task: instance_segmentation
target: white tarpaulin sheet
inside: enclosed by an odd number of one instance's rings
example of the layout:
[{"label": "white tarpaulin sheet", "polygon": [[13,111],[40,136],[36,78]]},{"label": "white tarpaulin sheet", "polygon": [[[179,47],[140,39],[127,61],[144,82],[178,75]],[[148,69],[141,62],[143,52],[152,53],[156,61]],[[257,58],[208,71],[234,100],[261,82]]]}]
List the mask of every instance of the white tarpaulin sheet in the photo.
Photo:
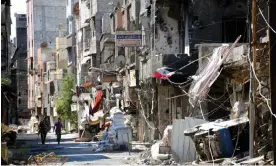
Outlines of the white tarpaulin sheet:
[{"label": "white tarpaulin sheet", "polygon": [[192,76],[193,80],[189,90],[189,102],[193,107],[199,102],[205,99],[208,93],[210,88],[220,74],[221,70],[221,67],[226,58],[230,55],[230,53],[236,45],[240,38],[240,35],[230,48],[227,46],[222,46],[214,49],[213,54],[210,58],[206,67],[202,70],[196,75]]}]

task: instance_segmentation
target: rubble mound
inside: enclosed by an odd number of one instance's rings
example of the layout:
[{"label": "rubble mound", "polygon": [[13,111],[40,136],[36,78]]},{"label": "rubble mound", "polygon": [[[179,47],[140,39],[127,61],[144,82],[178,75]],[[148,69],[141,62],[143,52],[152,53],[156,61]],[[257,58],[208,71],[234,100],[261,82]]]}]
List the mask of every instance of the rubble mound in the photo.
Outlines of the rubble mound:
[{"label": "rubble mound", "polygon": [[177,164],[171,156],[170,157],[169,159],[165,160],[153,159],[151,152],[151,148],[148,148],[148,149],[140,153],[136,161],[137,164],[140,165],[177,165]]}]

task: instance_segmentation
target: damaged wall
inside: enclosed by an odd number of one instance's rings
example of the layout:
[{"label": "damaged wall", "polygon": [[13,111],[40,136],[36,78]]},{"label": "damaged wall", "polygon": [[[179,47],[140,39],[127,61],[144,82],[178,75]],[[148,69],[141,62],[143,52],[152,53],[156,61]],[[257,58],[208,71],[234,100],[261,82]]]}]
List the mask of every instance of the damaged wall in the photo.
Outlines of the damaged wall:
[{"label": "damaged wall", "polygon": [[[179,14],[173,8],[165,7],[160,7],[156,9],[156,20],[154,25],[150,25],[151,22],[150,15],[143,13],[141,15],[141,20],[143,32],[143,47],[146,47],[148,50],[146,54],[148,54],[141,58],[142,63],[140,67],[141,71],[140,79],[146,79],[152,76],[152,73],[158,68],[163,67],[163,55],[170,54],[173,56],[180,53],[181,45],[180,46],[179,24],[179,20],[173,16]],[[147,31],[149,30],[155,27],[155,38],[154,42],[155,44],[155,48],[151,43],[153,36],[153,31]],[[150,50],[152,46],[156,51]],[[141,6],[142,8],[145,6]]]},{"label": "damaged wall", "polygon": [[156,17],[156,28],[157,30],[155,38],[156,52],[156,54],[175,54],[179,53],[179,46],[180,48],[179,41],[179,35],[178,24],[178,20],[168,16],[169,11],[169,7],[165,7],[167,8],[162,8],[157,11]]},{"label": "damaged wall", "polygon": [[178,87],[169,86],[163,85],[159,85],[158,88],[158,98],[157,96],[158,107],[159,129],[162,134],[167,126],[172,124],[174,119],[183,119],[186,117],[190,116],[192,112],[190,112],[190,107],[187,96],[181,96],[182,94]]},{"label": "damaged wall", "polygon": [[246,14],[247,10],[246,1],[242,0],[235,1],[227,0],[220,1],[208,0],[203,1],[199,0],[196,0],[191,3],[190,10],[192,16],[190,21],[191,27],[191,44],[192,48],[196,43],[202,43],[200,42],[208,43],[212,42],[213,43],[233,42],[239,35],[243,35],[241,42],[247,41],[246,34]]}]

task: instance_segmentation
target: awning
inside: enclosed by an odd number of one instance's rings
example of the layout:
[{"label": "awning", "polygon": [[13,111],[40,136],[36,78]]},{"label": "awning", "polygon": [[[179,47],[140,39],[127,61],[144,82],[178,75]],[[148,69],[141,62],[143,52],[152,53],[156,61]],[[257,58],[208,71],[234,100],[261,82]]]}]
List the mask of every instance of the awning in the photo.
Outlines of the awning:
[{"label": "awning", "polygon": [[81,63],[82,65],[88,63],[86,62],[92,58],[89,56],[85,56],[87,57],[83,57]]},{"label": "awning", "polygon": [[92,101],[89,108],[89,114],[93,116],[96,112],[100,110],[101,105],[102,101],[102,97],[103,95],[102,90],[98,90],[97,92],[96,99],[94,103],[95,103],[94,106],[92,105],[93,103]]},{"label": "awning", "polygon": [[90,81],[91,82],[86,82],[82,84],[82,87],[87,88],[93,87],[95,84],[94,83]]},{"label": "awning", "polygon": [[92,125],[96,125],[100,123],[100,120],[95,120],[97,121],[91,121],[87,124]]}]

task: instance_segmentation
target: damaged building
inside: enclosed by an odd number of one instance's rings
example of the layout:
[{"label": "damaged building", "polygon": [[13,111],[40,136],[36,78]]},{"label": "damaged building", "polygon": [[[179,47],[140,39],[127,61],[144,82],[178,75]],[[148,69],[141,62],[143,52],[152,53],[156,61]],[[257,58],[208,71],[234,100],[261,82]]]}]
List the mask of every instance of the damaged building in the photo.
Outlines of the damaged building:
[{"label": "damaged building", "polygon": [[[132,139],[141,142],[151,142],[163,138],[165,129],[177,120],[182,120],[187,117],[192,118],[202,119],[206,122],[218,122],[250,117],[249,112],[254,106],[256,114],[255,126],[262,126],[256,129],[255,143],[255,155],[262,155],[271,150],[271,117],[268,98],[270,94],[268,59],[269,55],[268,27],[266,21],[268,9],[266,1],[258,1],[258,8],[255,44],[256,50],[254,60],[254,73],[251,69],[252,33],[249,24],[251,20],[249,3],[245,0],[208,0],[204,1],[196,0],[185,1],[181,0],[172,1],[166,0],[127,0],[123,1],[117,0],[106,4],[105,12],[101,11],[101,6],[99,2],[93,1],[89,3],[82,1],[83,5],[90,6],[92,13],[98,12],[98,15],[92,14],[82,22],[92,29],[90,33],[96,34],[96,39],[84,41],[77,39],[84,44],[90,41],[91,48],[98,50],[89,57],[85,56],[78,61],[84,64],[91,64],[87,73],[94,76],[86,79],[92,81],[91,86],[93,90],[91,100],[91,108],[97,107],[97,97],[100,101],[101,105],[96,111],[101,109],[106,116],[113,107],[117,107],[123,111],[129,125],[132,129]],[[249,132],[245,131],[243,140],[249,141]],[[250,83],[257,78],[253,89]],[[85,12],[85,7],[80,7],[80,13]],[[250,93],[254,91],[254,100]],[[99,17],[94,23],[92,19]],[[233,135],[241,135],[235,131]],[[184,135],[182,130],[180,136]],[[88,36],[83,34],[83,38]]]},{"label": "damaged building", "polygon": [[[248,61],[250,54],[250,30],[248,26],[248,2],[243,0],[237,1],[226,0],[222,1],[209,0],[205,1],[191,1],[187,2],[177,1],[172,2],[166,1],[146,1],[124,3],[118,5],[112,17],[116,31],[132,31],[141,30],[142,38],[141,47],[122,47],[117,45],[115,40],[115,61],[122,61],[123,66],[119,67],[117,76],[121,82],[121,89],[122,97],[119,106],[133,117],[139,120],[134,130],[138,130],[136,136],[138,141],[149,141],[162,138],[166,126],[173,124],[174,119],[183,119],[187,117],[202,118],[207,121],[226,120],[244,117],[249,117],[250,95],[250,68]],[[266,139],[271,139],[271,114],[263,97],[269,97],[269,82],[268,61],[269,49],[267,37],[268,28],[259,12],[257,31],[257,64],[256,76],[259,80],[256,91],[256,125],[263,126],[258,131],[258,137],[262,137],[257,142],[256,155],[262,155],[271,149],[272,144],[264,143]],[[196,80],[196,76],[202,76],[204,70],[209,67],[215,68],[212,80],[208,80],[209,84],[202,90],[205,94],[199,99],[195,100],[191,103],[192,93],[199,84]],[[267,7],[265,3],[260,1],[258,5],[262,12],[267,14]],[[215,54],[215,50],[220,48],[225,50],[227,57],[219,58],[224,54]],[[249,140],[249,133],[247,129],[242,140]],[[217,62],[221,65],[212,66],[211,62]],[[140,9],[137,9],[136,3],[140,4]],[[237,38],[237,43],[233,45]],[[197,91],[197,95],[202,92]]]}]

